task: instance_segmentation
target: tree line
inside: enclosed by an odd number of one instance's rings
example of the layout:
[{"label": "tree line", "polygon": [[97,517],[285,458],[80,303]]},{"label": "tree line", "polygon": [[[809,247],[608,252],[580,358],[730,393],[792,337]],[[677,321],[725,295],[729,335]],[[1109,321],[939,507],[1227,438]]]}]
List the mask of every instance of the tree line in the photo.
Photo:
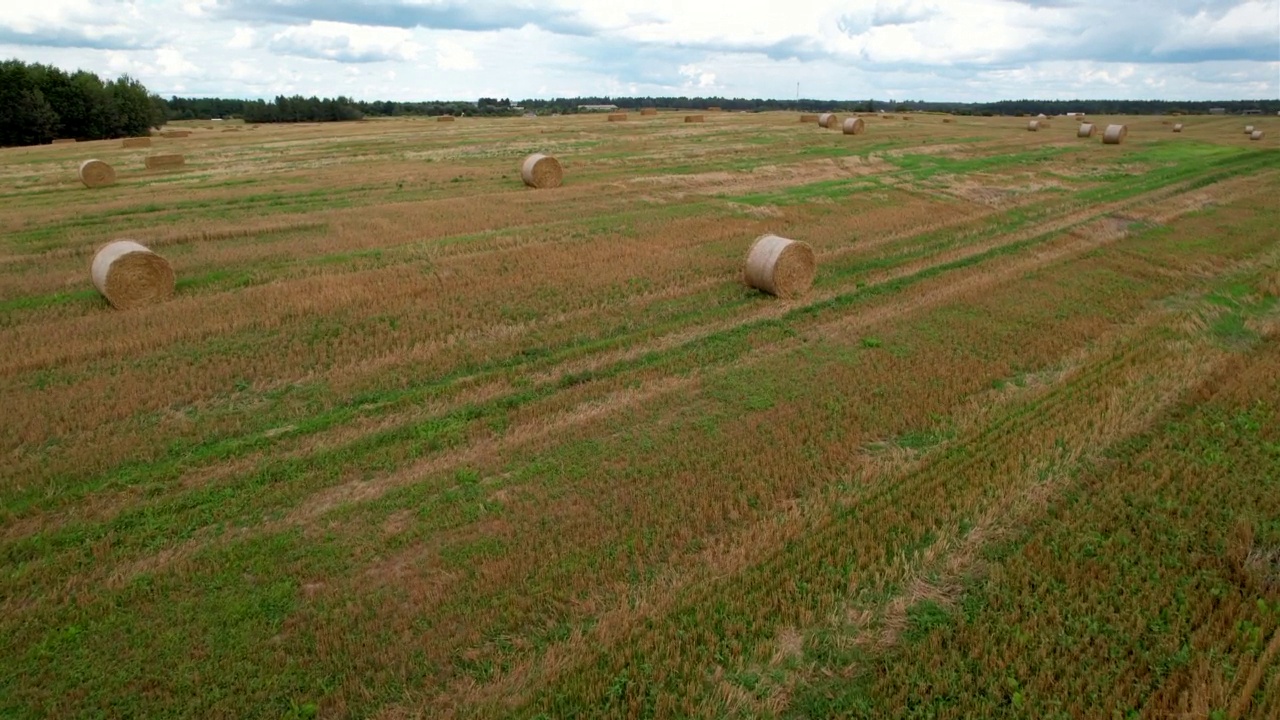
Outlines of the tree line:
[{"label": "tree line", "polygon": [[16,146],[48,143],[57,138],[92,140],[116,138],[148,134],[152,127],[162,125],[167,119],[167,111],[161,99],[149,93],[141,83],[125,75],[106,82],[96,74],[81,70],[69,73],[56,67],[13,60],[0,61],[0,146]]}]

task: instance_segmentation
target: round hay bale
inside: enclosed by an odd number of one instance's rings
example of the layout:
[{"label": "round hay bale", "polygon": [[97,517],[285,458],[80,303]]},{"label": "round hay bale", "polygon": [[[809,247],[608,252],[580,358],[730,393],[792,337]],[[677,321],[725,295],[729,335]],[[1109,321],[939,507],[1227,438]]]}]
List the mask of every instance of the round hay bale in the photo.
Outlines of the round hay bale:
[{"label": "round hay bale", "polygon": [[1264,137],[1264,132],[1261,130],[1254,130],[1250,135],[1250,139],[1253,141],[1261,141]]},{"label": "round hay bale", "polygon": [[824,113],[819,116],[818,124],[821,128],[834,129],[839,127],[840,119],[838,116],[833,113]]},{"label": "round hay bale", "polygon": [[553,157],[539,153],[528,155],[521,167],[521,177],[527,186],[538,189],[549,189],[559,187],[563,179],[563,170],[558,161]]},{"label": "round hay bale", "polygon": [[748,252],[743,279],[749,286],[782,298],[798,297],[808,291],[814,279],[816,260],[812,249],[808,244],[771,234],[765,234],[756,239]]},{"label": "round hay bale", "polygon": [[1247,136],[1251,134],[1255,131],[1255,127],[1253,125],[1249,125],[1245,127],[1244,132]]},{"label": "round hay bale", "polygon": [[91,266],[91,274],[94,285],[113,307],[123,310],[157,302],[173,294],[175,283],[174,271],[167,261],[144,246],[132,240],[118,240],[107,244],[96,253]]},{"label": "round hay bale", "polygon": [[1184,125],[1181,123],[1175,123],[1172,128],[1173,133],[1180,133],[1183,131]]},{"label": "round hay bale", "polygon": [[1104,132],[1103,137],[1104,144],[1110,144],[1117,145],[1122,143],[1127,137],[1128,131],[1127,126],[1123,125],[1114,124],[1108,126]]},{"label": "round hay bale", "polygon": [[114,169],[105,162],[94,159],[82,161],[78,169],[78,176],[81,182],[87,187],[92,188],[108,186],[115,182],[116,176]]},{"label": "round hay bale", "polygon": [[1040,120],[1044,120],[1048,118],[1047,117],[1044,113],[1040,113],[1035,117]]},{"label": "round hay bale", "polygon": [[684,118],[684,123],[702,123],[705,121],[705,117],[702,115],[689,115]]},{"label": "round hay bale", "polygon": [[1033,120],[1028,123],[1027,129],[1031,132],[1038,132],[1041,128],[1041,122],[1037,120]]},{"label": "round hay bale", "polygon": [[816,114],[801,114],[800,117],[800,122],[805,124],[818,122],[820,119],[820,115]]},{"label": "round hay bale", "polygon": [[608,122],[619,122],[627,120],[627,113],[612,113],[608,114],[607,119]]},{"label": "round hay bale", "polygon": [[641,109],[641,116],[652,116],[657,115],[657,108],[652,108],[647,107]]},{"label": "round hay bale", "polygon": [[862,134],[865,129],[865,121],[860,118],[855,118],[851,117],[844,120],[842,124],[842,130],[844,135],[855,135]]},{"label": "round hay bale", "polygon": [[1078,133],[1078,138],[1091,138],[1095,135],[1096,127],[1093,123],[1082,123],[1079,128]]}]

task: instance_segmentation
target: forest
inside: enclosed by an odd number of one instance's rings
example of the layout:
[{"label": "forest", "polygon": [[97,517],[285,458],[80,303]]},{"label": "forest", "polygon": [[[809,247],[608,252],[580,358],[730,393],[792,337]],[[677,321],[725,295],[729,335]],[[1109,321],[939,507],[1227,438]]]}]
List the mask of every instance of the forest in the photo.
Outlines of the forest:
[{"label": "forest", "polygon": [[139,81],[124,75],[115,80],[105,81],[96,74],[82,70],[67,72],[56,67],[14,60],[0,61],[0,146],[16,146],[48,143],[55,139],[97,140],[148,134],[151,128],[163,124],[169,117],[163,99],[149,93]]}]

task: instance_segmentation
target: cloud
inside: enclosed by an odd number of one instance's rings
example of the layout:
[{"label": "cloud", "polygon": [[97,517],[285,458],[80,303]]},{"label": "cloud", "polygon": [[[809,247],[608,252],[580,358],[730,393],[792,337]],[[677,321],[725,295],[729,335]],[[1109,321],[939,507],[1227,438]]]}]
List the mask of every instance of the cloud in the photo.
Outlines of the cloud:
[{"label": "cloud", "polygon": [[438,43],[436,53],[436,66],[442,70],[455,70],[464,71],[481,69],[481,66],[473,52],[454,40],[444,39]]},{"label": "cloud", "polygon": [[231,39],[227,42],[227,47],[231,49],[242,50],[251,48],[255,46],[257,37],[255,29],[246,27],[236,27]]},{"label": "cloud", "polygon": [[410,61],[416,59],[420,49],[407,31],[397,28],[373,27],[332,22],[314,21],[307,25],[289,27],[273,35],[266,45],[269,50],[277,54],[348,63],[360,63],[394,61]]},{"label": "cloud", "polygon": [[223,17],[240,20],[295,24],[323,21],[410,29],[419,28],[473,31],[516,29],[530,25],[566,34],[585,34],[592,30],[577,21],[574,14],[540,2],[489,2],[458,0],[372,0],[356,3],[343,0],[219,0],[215,10]]},{"label": "cloud", "polygon": [[146,26],[141,14],[132,3],[116,1],[93,2],[89,0],[46,0],[39,2],[15,2],[7,4],[0,18],[0,44],[8,45],[107,50],[153,48],[166,43],[169,34]]}]

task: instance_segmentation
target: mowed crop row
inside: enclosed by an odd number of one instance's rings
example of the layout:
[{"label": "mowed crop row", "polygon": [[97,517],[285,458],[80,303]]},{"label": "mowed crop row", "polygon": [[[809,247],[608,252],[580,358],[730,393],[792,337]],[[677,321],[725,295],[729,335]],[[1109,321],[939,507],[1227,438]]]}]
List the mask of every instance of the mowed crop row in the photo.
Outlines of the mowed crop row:
[{"label": "mowed crop row", "polygon": [[[252,218],[260,234],[236,234],[233,220],[184,235],[170,225],[183,209],[160,210],[161,250],[214,279],[182,288],[173,301],[125,316],[26,279],[41,254],[66,286],[93,232],[33,254],[8,245],[4,281],[30,293],[0,296],[5,337],[21,347],[0,371],[8,406],[25,408],[3,438],[14,462],[3,483],[6,655],[28,676],[3,675],[12,713],[134,712],[233,715],[318,703],[326,714],[471,713],[779,713],[832,664],[825,637],[881,636],[919,613],[899,598],[930,567],[945,568],[1002,507],[1020,507],[1049,461],[1070,469],[1157,421],[1200,379],[1248,351],[1275,303],[1274,151],[1190,143],[1138,145],[1103,157],[1070,144],[1039,149],[995,122],[937,131],[930,147],[867,151],[762,118],[732,118],[697,129],[604,132],[580,161],[606,181],[620,148],[697,145],[729,164],[743,144],[755,148],[755,169],[710,170],[674,179],[663,161],[625,166],[640,177],[608,180],[596,204],[570,171],[564,192],[524,193],[497,182],[471,200],[442,187],[442,197]],[[813,294],[792,304],[766,301],[736,284],[744,245],[766,229],[808,240],[821,264]],[[459,174],[478,156],[426,150]],[[449,231],[415,231],[425,219],[448,215]],[[498,146],[517,130],[494,123],[484,130]],[[97,682],[74,689],[73,678],[92,667]],[[176,670],[166,678],[147,671],[156,661]],[[218,676],[215,692],[191,678]]]}]

